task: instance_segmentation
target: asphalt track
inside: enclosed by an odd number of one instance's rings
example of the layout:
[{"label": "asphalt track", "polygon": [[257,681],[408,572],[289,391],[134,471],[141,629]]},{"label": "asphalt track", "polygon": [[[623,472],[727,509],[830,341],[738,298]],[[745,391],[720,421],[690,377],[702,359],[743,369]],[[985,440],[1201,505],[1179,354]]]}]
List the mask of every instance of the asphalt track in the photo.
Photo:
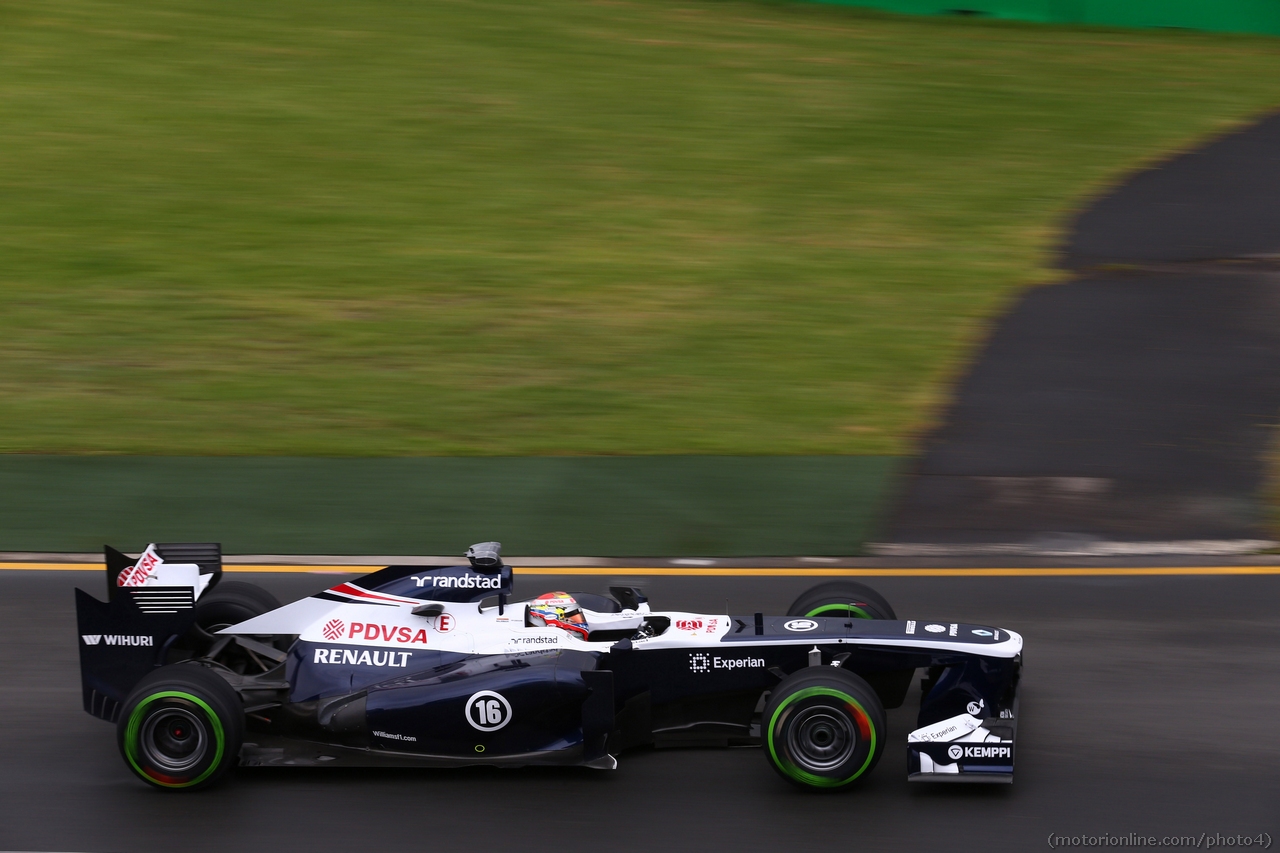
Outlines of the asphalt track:
[{"label": "asphalt track", "polygon": [[[0,571],[0,849],[37,851],[536,850],[1022,850],[1045,848],[1049,834],[1175,835],[1280,833],[1280,575],[889,577],[874,580],[904,617],[964,619],[1010,627],[1026,637],[1026,658],[1016,782],[1011,786],[912,786],[905,781],[905,736],[914,721],[914,700],[890,714],[890,745],[875,773],[855,789],[828,796],[797,792],[773,775],[757,749],[651,751],[625,754],[613,773],[572,769],[427,771],[259,769],[237,771],[228,783],[208,792],[176,795],[153,791],[130,777],[114,748],[113,729],[81,711],[72,593],[75,585],[103,594],[101,571]],[[644,583],[656,605],[700,610],[777,611],[819,577],[761,576],[626,576],[627,583]],[[336,583],[344,574],[238,574],[259,583],[287,601]],[[556,588],[603,591],[610,578],[597,574],[518,578],[520,595]]]},{"label": "asphalt track", "polygon": [[1087,269],[1110,263],[1189,262],[1244,258],[1274,258],[1280,251],[1280,112],[1266,117],[1248,127],[1143,170],[1081,212],[1069,231],[1062,252],[1062,265],[1070,269]]},{"label": "asphalt track", "polygon": [[1000,322],[960,388],[944,424],[929,437],[889,524],[886,541],[902,544],[1055,543],[1078,541],[1267,540],[1266,471],[1280,399],[1280,114],[1134,175],[1080,214],[1066,238],[1060,260],[1073,279],[1026,292]]}]

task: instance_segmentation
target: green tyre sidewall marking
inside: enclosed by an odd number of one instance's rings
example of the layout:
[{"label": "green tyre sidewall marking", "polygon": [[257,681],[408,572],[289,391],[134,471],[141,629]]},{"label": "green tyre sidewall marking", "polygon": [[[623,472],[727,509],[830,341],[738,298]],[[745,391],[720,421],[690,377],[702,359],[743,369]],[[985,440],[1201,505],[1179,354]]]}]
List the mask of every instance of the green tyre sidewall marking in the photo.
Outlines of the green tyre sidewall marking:
[{"label": "green tyre sidewall marking", "polygon": [[[851,783],[864,773],[875,755],[878,735],[874,722],[861,703],[844,692],[830,688],[812,687],[799,691],[786,699],[775,711],[770,721],[767,741],[770,755],[775,765],[783,769],[787,775],[808,785],[829,788],[838,787]],[[842,780],[819,776],[803,770],[795,766],[789,761],[784,762],[780,760],[774,742],[775,724],[782,712],[795,701],[819,695],[831,696],[855,706],[867,719],[871,733],[870,747],[866,759],[855,773]]]},{"label": "green tyre sidewall marking", "polygon": [[[198,784],[210,776],[220,766],[224,748],[224,732],[218,716],[206,702],[189,693],[178,691],[163,691],[149,695],[136,706],[130,717],[125,734],[125,749],[126,757],[134,770],[154,784],[172,788],[190,787]],[[168,783],[155,778],[144,770],[138,763],[136,741],[143,717],[147,708],[155,702],[167,698],[179,698],[193,703],[202,709],[212,725],[216,750],[213,760],[209,767],[196,778],[186,782],[176,783]]]},{"label": "green tyre sidewall marking", "polygon": [[821,616],[832,611],[842,611],[847,614],[850,613],[854,614],[856,618],[867,619],[872,619],[873,617],[863,609],[854,605],[841,603],[824,605],[818,607],[805,614],[806,617],[812,617]]}]

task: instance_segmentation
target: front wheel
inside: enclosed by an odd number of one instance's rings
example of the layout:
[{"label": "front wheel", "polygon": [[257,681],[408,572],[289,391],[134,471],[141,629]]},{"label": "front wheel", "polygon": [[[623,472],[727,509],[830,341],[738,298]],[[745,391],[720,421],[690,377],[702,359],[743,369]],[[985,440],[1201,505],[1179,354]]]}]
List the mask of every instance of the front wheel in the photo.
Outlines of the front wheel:
[{"label": "front wheel", "polygon": [[211,785],[237,761],[244,731],[244,715],[238,695],[227,682],[209,668],[196,664],[176,664],[157,669],[141,681],[126,700],[117,724],[118,745],[127,765],[143,781],[163,789],[194,789]]},{"label": "front wheel", "polygon": [[884,708],[875,691],[861,677],[844,670],[825,666],[804,668],[785,679],[772,693],[763,713],[765,755],[772,767],[785,779],[801,787],[811,789],[834,789],[843,787],[871,772],[882,754],[887,725]]}]

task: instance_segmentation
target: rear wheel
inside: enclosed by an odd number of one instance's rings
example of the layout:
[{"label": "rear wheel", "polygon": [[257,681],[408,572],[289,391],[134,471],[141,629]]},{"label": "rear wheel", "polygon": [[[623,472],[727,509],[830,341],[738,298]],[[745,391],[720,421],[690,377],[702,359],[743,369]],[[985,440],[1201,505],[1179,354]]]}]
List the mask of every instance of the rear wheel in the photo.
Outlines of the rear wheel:
[{"label": "rear wheel", "polygon": [[118,744],[127,765],[143,781],[160,788],[181,790],[205,787],[215,782],[238,758],[244,730],[244,714],[237,694],[226,681],[209,668],[195,664],[179,664],[159,668],[143,679],[127,698],[117,725]]},{"label": "rear wheel", "polygon": [[792,604],[786,615],[814,618],[819,617],[844,617],[895,620],[896,616],[888,601],[880,594],[866,585],[849,581],[837,581],[816,586],[805,592]]},{"label": "rear wheel", "polygon": [[863,679],[847,671],[831,667],[809,667],[789,676],[772,693],[763,713],[765,755],[770,764],[784,779],[807,789],[834,789],[843,787],[866,775],[875,767],[883,750],[886,728],[885,711],[876,693]]},{"label": "rear wheel", "polygon": [[[194,622],[186,634],[175,643],[168,657],[170,663],[207,656],[218,639],[218,631],[279,608],[281,603],[269,592],[251,583],[231,581],[221,583],[201,595],[194,608]],[[220,653],[219,661],[239,673],[256,672],[263,668],[261,664],[239,650],[233,648]],[[289,648],[292,638],[261,635],[252,638],[283,651]]]},{"label": "rear wheel", "polygon": [[281,607],[280,602],[269,592],[251,583],[230,581],[220,583],[201,597],[195,607],[195,624],[211,642],[217,631]]}]

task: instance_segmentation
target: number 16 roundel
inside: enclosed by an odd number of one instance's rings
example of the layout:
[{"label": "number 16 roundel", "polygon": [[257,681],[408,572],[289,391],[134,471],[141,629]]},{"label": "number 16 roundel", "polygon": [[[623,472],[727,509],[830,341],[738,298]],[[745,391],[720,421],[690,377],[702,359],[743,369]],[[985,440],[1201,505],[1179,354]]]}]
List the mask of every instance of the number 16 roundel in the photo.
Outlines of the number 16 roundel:
[{"label": "number 16 roundel", "polygon": [[466,702],[466,712],[468,723],[477,730],[487,732],[496,731],[506,726],[511,720],[512,710],[509,702],[499,693],[487,690],[474,693]]}]

